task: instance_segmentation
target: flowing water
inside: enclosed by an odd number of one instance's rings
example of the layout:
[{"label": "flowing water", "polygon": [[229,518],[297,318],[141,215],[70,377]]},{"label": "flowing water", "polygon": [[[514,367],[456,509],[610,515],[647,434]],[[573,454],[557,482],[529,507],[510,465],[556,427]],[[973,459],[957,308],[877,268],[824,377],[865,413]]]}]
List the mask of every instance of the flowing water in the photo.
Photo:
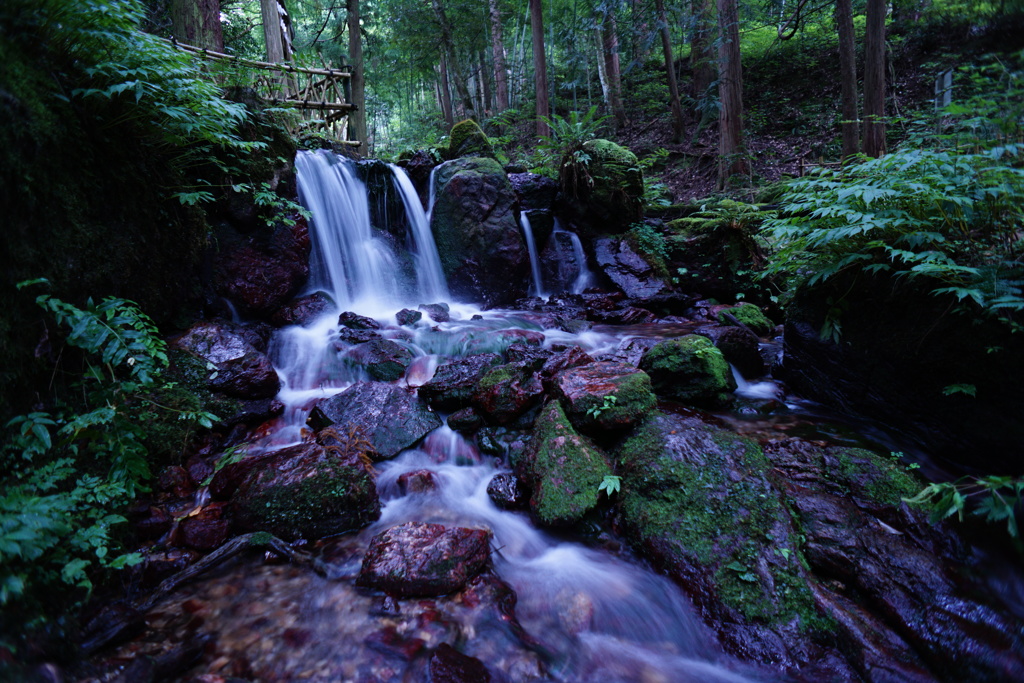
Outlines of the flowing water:
[{"label": "flowing water", "polygon": [[531,295],[547,299],[547,295],[544,291],[540,267],[540,262],[531,224],[525,211],[520,213],[520,222],[525,242],[527,246],[531,268],[531,273],[533,288]]},{"label": "flowing water", "polygon": [[[526,514],[499,510],[487,495],[487,483],[504,468],[500,460],[482,456],[472,444],[444,425],[424,439],[422,445],[378,466],[378,488],[383,506],[382,519],[362,532],[330,541],[325,552],[343,579],[330,582],[293,567],[241,567],[193,589],[191,595],[215,608],[221,662],[245,653],[247,665],[276,680],[421,680],[422,658],[382,657],[391,637],[367,635],[402,631],[401,618],[381,613],[379,599],[353,588],[352,579],[371,536],[404,521],[419,521],[489,529],[493,534],[493,572],[516,592],[516,614],[527,636],[456,601],[431,602],[443,627],[415,631],[428,648],[453,641],[506,681],[742,681],[754,674],[720,654],[683,593],[673,583],[641,566],[612,541],[612,552],[555,537],[534,528]],[[429,379],[438,363],[452,356],[504,348],[518,337],[511,330],[541,331],[541,325],[524,313],[480,310],[470,303],[451,303],[451,322],[436,324],[424,319],[409,334],[395,327],[396,310],[449,299],[427,219],[404,172],[393,169],[410,218],[417,277],[403,278],[398,256],[370,222],[365,186],[358,180],[350,164],[324,152],[300,152],[297,162],[301,199],[312,213],[311,288],[329,294],[337,307],[310,324],[280,329],[272,343],[272,357],[283,383],[279,397],[287,410],[262,448],[278,448],[306,437],[305,420],[314,403],[366,377],[345,362],[346,344],[338,340],[338,313],[350,310],[392,327],[383,331],[412,350],[417,357],[402,382],[414,388]],[[594,330],[578,335],[546,329],[546,345],[576,343],[593,353],[609,352],[620,344],[622,335]],[[400,475],[426,470],[435,485],[424,490],[403,490]],[[253,620],[253,601],[276,618]],[[582,266],[574,290],[586,273],[581,247],[576,261]],[[533,264],[535,289],[540,292],[539,266]]]}]

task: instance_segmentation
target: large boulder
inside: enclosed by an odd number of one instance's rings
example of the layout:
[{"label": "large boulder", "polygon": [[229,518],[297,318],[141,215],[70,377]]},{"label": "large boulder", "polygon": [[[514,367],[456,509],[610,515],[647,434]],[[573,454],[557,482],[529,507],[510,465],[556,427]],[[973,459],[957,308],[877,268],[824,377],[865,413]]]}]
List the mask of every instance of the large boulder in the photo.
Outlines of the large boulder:
[{"label": "large boulder", "polygon": [[304,539],[313,540],[361,528],[379,517],[380,507],[373,476],[362,451],[355,447],[346,447],[347,439],[321,439],[326,445],[307,443],[284,450],[249,473],[234,493],[231,504],[236,524],[243,530],[268,532],[287,540]]},{"label": "large boulder", "polygon": [[452,360],[437,367],[432,378],[419,388],[419,395],[431,405],[446,411],[453,411],[470,406],[478,383],[492,368],[502,362],[501,356],[495,353],[483,353]]},{"label": "large boulder", "polygon": [[588,227],[592,233],[620,233],[642,218],[644,186],[643,175],[636,156],[629,150],[613,142],[601,138],[584,143],[582,151],[591,158],[585,167],[589,182],[576,182],[573,187],[562,186],[563,198],[570,217],[574,223]]},{"label": "large boulder", "polygon": [[470,119],[454,124],[450,134],[447,158],[452,159],[463,157],[494,157],[494,150],[487,136],[476,122]]},{"label": "large boulder", "polygon": [[598,503],[599,488],[605,477],[613,473],[607,458],[593,442],[576,432],[558,401],[550,401],[535,422],[534,435],[527,452],[517,467],[524,481],[528,482],[533,492],[530,502],[531,513],[540,523],[550,526],[566,526],[577,522]]},{"label": "large boulder", "polygon": [[631,299],[643,299],[656,296],[666,291],[668,287],[660,275],[657,268],[635,250],[626,239],[612,238],[603,238],[595,241],[595,258],[608,277]]},{"label": "large boulder", "polygon": [[380,382],[358,382],[337,395],[320,401],[314,408],[308,421],[317,431],[336,424],[343,429],[356,433],[372,447],[371,457],[378,459],[387,459],[414,445],[427,434],[442,425],[440,418],[419,402],[415,392],[393,384]]},{"label": "large boulder", "polygon": [[690,404],[713,407],[725,405],[733,399],[732,391],[736,388],[735,380],[721,351],[706,338],[699,335],[686,335],[680,338],[663,341],[657,344],[644,354],[640,367],[649,374],[655,390],[659,395]]},{"label": "large boulder", "polygon": [[617,430],[631,427],[641,420],[655,405],[656,398],[652,390],[650,377],[644,372],[626,364],[616,362],[602,361],[565,369],[556,374],[553,383],[554,392],[561,402],[566,414],[574,426],[585,431]]},{"label": "large boulder", "polygon": [[372,538],[357,580],[358,585],[379,589],[392,595],[404,597],[426,597],[444,595],[461,589],[472,578],[486,567],[490,560],[490,531],[457,527],[447,528],[442,525],[417,522],[409,522],[389,529]]},{"label": "large boulder", "polygon": [[474,404],[480,412],[499,424],[507,423],[522,415],[530,408],[539,403],[544,391],[540,377],[536,370],[541,363],[525,361],[519,361],[493,368],[477,383],[473,398]]},{"label": "large boulder", "polygon": [[205,362],[209,371],[205,382],[210,389],[243,399],[262,399],[274,397],[280,388],[280,381],[268,357],[254,346],[252,342],[260,343],[260,338],[237,326],[218,322],[202,322],[196,324],[173,342],[172,348],[183,350]]},{"label": "large boulder", "polygon": [[523,210],[540,210],[549,211],[553,208],[559,189],[558,182],[549,177],[533,173],[509,173],[508,177]]},{"label": "large boulder", "polygon": [[413,354],[409,349],[393,341],[385,339],[377,339],[355,345],[344,352],[344,361],[362,367],[372,379],[388,382],[394,381],[402,377],[413,360]]},{"label": "large boulder", "polygon": [[431,217],[431,227],[451,294],[457,298],[482,302],[491,305],[510,303],[525,295],[529,284],[529,256],[515,212],[516,197],[501,167],[494,159],[471,157],[447,162],[438,168],[435,178],[436,198]]},{"label": "large boulder", "polygon": [[[263,230],[244,238],[224,229],[217,235],[221,248],[215,276],[215,287],[218,294],[233,302],[244,315],[262,318],[268,318],[298,293],[308,278],[310,243],[304,219],[299,219],[291,226],[279,224],[268,230]],[[260,277],[252,277],[257,272]]]}]

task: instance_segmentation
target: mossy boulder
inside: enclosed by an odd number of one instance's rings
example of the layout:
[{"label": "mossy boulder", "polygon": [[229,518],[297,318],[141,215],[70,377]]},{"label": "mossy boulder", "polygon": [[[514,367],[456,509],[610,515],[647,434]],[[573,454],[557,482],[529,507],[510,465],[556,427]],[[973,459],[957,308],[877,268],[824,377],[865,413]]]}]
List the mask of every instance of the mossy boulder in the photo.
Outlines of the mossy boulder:
[{"label": "mossy boulder", "polygon": [[737,387],[730,368],[721,352],[705,337],[698,335],[687,335],[680,338],[668,340],[658,343],[645,353],[639,366],[650,375],[652,385],[658,395],[695,405],[717,407],[728,403],[733,399],[732,391]]},{"label": "mossy boulder", "polygon": [[494,150],[487,136],[475,121],[468,119],[455,124],[451,130],[449,146],[447,152],[447,159],[453,159],[464,157],[494,157]]},{"label": "mossy boulder", "polygon": [[236,523],[243,530],[268,532],[287,540],[305,539],[312,540],[361,528],[380,517],[380,506],[373,477],[366,458],[355,448],[346,448],[337,441],[322,440],[329,445],[305,444],[281,451],[271,461],[252,471],[235,492],[231,503]]},{"label": "mossy boulder", "polygon": [[720,323],[727,325],[735,324],[730,318],[731,316],[758,335],[763,337],[768,335],[772,332],[774,325],[757,305],[749,303],[745,303],[719,311],[717,318]]},{"label": "mossy boulder", "polygon": [[402,377],[413,360],[413,354],[409,349],[393,341],[385,339],[377,339],[355,345],[345,352],[344,357],[346,362],[362,367],[373,379],[387,382],[394,381]]},{"label": "mossy boulder", "polygon": [[533,515],[541,524],[551,526],[566,526],[577,522],[598,503],[598,489],[605,476],[613,473],[607,458],[593,442],[576,432],[558,401],[551,401],[542,410],[535,423],[533,440],[519,468],[524,479],[530,483],[533,493],[529,504]]},{"label": "mossy boulder", "polygon": [[554,378],[554,393],[560,400],[572,424],[585,431],[621,430],[635,425],[656,405],[656,398],[652,388],[650,377],[644,372],[624,363],[603,361],[569,368],[560,371]]},{"label": "mossy boulder", "polygon": [[643,176],[636,155],[628,149],[608,140],[596,139],[584,143],[582,151],[590,158],[585,170],[590,181],[574,183],[574,187],[562,187],[563,194],[571,220],[581,226],[586,226],[591,234],[624,232],[632,223],[642,219],[642,200],[644,192]]},{"label": "mossy boulder", "polygon": [[491,369],[477,384],[473,398],[474,404],[480,413],[500,424],[507,423],[522,415],[533,406],[538,404],[545,391],[538,373],[540,363],[525,361],[519,361]]},{"label": "mossy boulder", "polygon": [[458,299],[478,301],[490,305],[509,304],[526,294],[529,283],[529,257],[516,214],[516,196],[503,170],[496,160],[479,157],[467,157],[448,162],[439,167],[435,175],[436,198],[431,217],[431,227],[451,294]]}]

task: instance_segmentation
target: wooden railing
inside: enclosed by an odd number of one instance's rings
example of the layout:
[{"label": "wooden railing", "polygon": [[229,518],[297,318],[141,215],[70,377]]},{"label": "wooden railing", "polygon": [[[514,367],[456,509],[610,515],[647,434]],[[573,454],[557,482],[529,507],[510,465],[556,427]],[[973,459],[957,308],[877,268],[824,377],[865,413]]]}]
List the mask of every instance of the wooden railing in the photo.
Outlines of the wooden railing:
[{"label": "wooden railing", "polygon": [[347,66],[337,69],[326,66],[322,68],[299,67],[289,63],[273,63],[257,61],[184,44],[173,40],[168,41],[176,48],[202,59],[234,66],[249,74],[249,80],[245,85],[254,88],[260,96],[271,105],[295,109],[299,113],[300,123],[293,125],[294,133],[300,128],[319,131],[328,134],[342,144],[359,147],[362,141],[345,140],[348,127],[348,114],[356,110],[356,106],[348,101],[347,96],[351,72]]}]

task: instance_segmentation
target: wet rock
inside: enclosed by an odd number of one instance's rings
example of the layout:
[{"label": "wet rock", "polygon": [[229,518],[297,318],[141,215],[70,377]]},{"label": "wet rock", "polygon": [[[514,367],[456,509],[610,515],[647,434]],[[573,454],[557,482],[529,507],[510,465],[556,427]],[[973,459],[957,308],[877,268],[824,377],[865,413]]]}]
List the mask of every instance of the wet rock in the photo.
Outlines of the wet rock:
[{"label": "wet rock", "polygon": [[358,382],[342,392],[317,403],[308,419],[312,427],[318,431],[328,426],[336,424],[365,440],[375,459],[387,459],[412,446],[427,434],[442,424],[440,418],[421,404],[413,391],[391,384],[379,382]]},{"label": "wet rock", "polygon": [[516,196],[500,165],[492,159],[473,157],[451,161],[439,167],[435,176],[436,198],[431,217],[431,227],[451,293],[458,299],[479,301],[489,305],[508,304],[525,295],[529,282],[529,256],[515,212]]},{"label": "wet rock", "polygon": [[651,387],[651,380],[646,373],[625,364],[605,361],[566,369],[558,373],[554,380],[554,390],[573,425],[582,430],[610,430],[627,428],[637,423],[654,407],[656,400]]},{"label": "wet rock", "polygon": [[421,320],[423,316],[422,312],[409,309],[401,309],[396,315],[396,320],[399,325],[404,326],[409,326],[413,325]]},{"label": "wet rock", "polygon": [[455,527],[449,528],[436,524],[409,522],[384,531],[373,538],[368,549],[357,581],[358,585],[382,590],[390,594],[404,597],[444,595],[461,589],[469,579],[482,570],[490,561],[490,531]]},{"label": "wet rock", "polygon": [[377,330],[381,329],[381,325],[377,320],[348,311],[340,314],[338,324],[343,327],[354,330]]},{"label": "wet rock", "polygon": [[429,470],[413,470],[415,471],[406,472],[399,476],[397,482],[400,489],[403,494],[414,493],[420,493],[436,489],[437,485],[433,473]]},{"label": "wet rock", "polygon": [[159,490],[169,493],[176,497],[181,498],[191,495],[194,491],[195,487],[187,470],[180,466],[169,466],[162,469],[159,474],[157,481],[157,486]]},{"label": "wet rock", "polygon": [[424,312],[435,322],[442,323],[450,321],[450,308],[448,304],[444,303],[433,303],[431,304],[422,304],[418,306],[419,310]]},{"label": "wet rock", "polygon": [[573,234],[564,230],[552,231],[546,242],[538,241],[543,247],[540,254],[541,273],[545,287],[549,291],[558,293],[565,292],[572,292],[579,288],[590,287],[597,283],[590,281],[580,281],[580,276],[587,267],[585,252],[583,256],[583,263],[579,262],[575,246],[573,242]]},{"label": "wet rock", "polygon": [[544,389],[539,377],[534,370],[535,364],[525,361],[521,361],[495,367],[485,374],[476,385],[473,397],[474,405],[480,413],[500,424],[507,423],[522,415],[541,400]]},{"label": "wet rock", "polygon": [[559,187],[558,182],[551,178],[538,174],[525,172],[527,173],[508,173],[508,179],[518,198],[522,210],[552,210]]},{"label": "wet rock", "polygon": [[222,247],[215,279],[215,286],[218,293],[235,303],[245,315],[268,318],[300,291],[308,276],[310,245],[305,220],[300,218],[290,227],[279,224],[269,231],[262,231],[248,238],[230,237],[219,240]]},{"label": "wet rock", "polygon": [[145,630],[145,615],[124,602],[111,602],[100,608],[98,612],[87,619],[82,629],[81,649],[86,653],[91,653],[109,645],[126,640]]},{"label": "wet rock", "polygon": [[550,389],[554,379],[562,370],[592,364],[595,360],[578,346],[571,346],[567,349],[551,355],[545,362],[540,371],[540,375],[546,389]]},{"label": "wet rock", "polygon": [[334,347],[341,353],[347,352],[347,345],[355,345],[373,341],[383,339],[382,335],[377,330],[363,329],[354,329],[346,327],[341,327],[338,331],[338,342]]},{"label": "wet rock", "polygon": [[773,331],[774,325],[755,304],[744,303],[737,306],[720,310],[717,315],[719,322],[725,325],[738,325],[748,329],[760,337],[769,335]]},{"label": "wet rock", "polygon": [[732,392],[736,385],[730,369],[722,354],[707,338],[697,335],[687,335],[680,338],[663,341],[651,348],[643,357],[640,367],[648,373],[655,390],[659,395],[675,399],[688,404],[716,407],[729,403],[733,397]]},{"label": "wet rock", "polygon": [[611,475],[612,471],[606,457],[590,440],[576,432],[558,401],[551,401],[542,410],[536,421],[533,438],[525,456],[517,465],[517,472],[530,486],[533,492],[530,502],[530,508],[535,518],[542,524],[550,526],[567,526],[579,521],[585,514],[596,506],[598,501],[598,489],[605,476]]},{"label": "wet rock", "polygon": [[179,528],[181,535],[181,539],[185,546],[201,551],[211,551],[222,545],[226,541],[230,526],[229,521],[224,517],[222,505],[214,503],[205,507],[196,514],[188,517],[181,521]]},{"label": "wet rock", "polygon": [[272,398],[280,389],[280,381],[268,357],[259,351],[231,326],[215,322],[202,322],[195,325],[173,342],[172,347],[183,350],[204,361],[213,368],[205,380],[211,389],[244,399]]},{"label": "wet rock", "polygon": [[738,326],[713,327],[709,326],[696,329],[695,333],[709,338],[720,351],[727,362],[736,367],[743,376],[749,379],[761,377],[765,374],[765,365],[759,349],[759,339],[753,331]]},{"label": "wet rock", "polygon": [[222,411],[217,413],[220,418],[220,424],[230,428],[240,425],[258,425],[281,415],[284,411],[284,404],[275,398],[240,400],[230,405],[235,409],[226,413]]},{"label": "wet rock", "polygon": [[616,238],[603,238],[595,242],[595,255],[596,261],[610,279],[631,299],[640,299],[657,295],[667,289],[666,284],[653,265],[633,249],[627,240]]},{"label": "wet rock", "polygon": [[595,311],[591,313],[591,318],[596,322],[607,324],[626,325],[633,325],[644,324],[653,322],[658,318],[650,311],[645,309],[632,306],[628,306],[610,311]]},{"label": "wet rock", "polygon": [[529,494],[516,475],[510,472],[500,472],[493,476],[487,486],[487,492],[492,501],[501,509],[518,510],[527,508],[529,500]]},{"label": "wet rock", "polygon": [[416,150],[409,154],[403,153],[397,164],[405,170],[421,198],[429,197],[429,180],[433,169],[437,164],[439,160],[435,158],[436,152],[424,150]]},{"label": "wet rock", "polygon": [[149,586],[155,586],[167,578],[183,570],[201,559],[202,554],[194,550],[179,548],[173,548],[165,550],[146,552],[141,570],[142,584]]},{"label": "wet rock", "polygon": [[430,404],[441,410],[452,411],[469,406],[477,384],[492,367],[503,362],[500,355],[493,353],[484,353],[450,361],[437,367],[432,379],[419,388],[419,395]]},{"label": "wet rock", "polygon": [[358,344],[345,352],[345,360],[356,365],[362,366],[373,379],[386,382],[394,381],[402,377],[413,360],[413,354],[409,349],[390,340],[380,339]]},{"label": "wet rock", "polygon": [[494,335],[494,339],[499,343],[503,345],[518,345],[539,346],[543,344],[546,337],[541,331],[514,328],[497,331]]},{"label": "wet rock", "polygon": [[525,341],[512,343],[505,351],[504,356],[508,362],[526,362],[534,366],[538,367],[553,355],[551,351],[541,348],[535,344],[528,343]]},{"label": "wet rock", "polygon": [[463,434],[473,433],[484,424],[482,417],[471,407],[458,410],[450,415],[448,419],[448,426],[454,430]]},{"label": "wet rock", "polygon": [[590,158],[587,169],[590,178],[588,182],[573,183],[574,187],[565,187],[566,179],[562,181],[564,204],[572,222],[587,226],[592,232],[617,233],[627,229],[629,225],[642,218],[643,176],[636,157],[632,152],[610,141],[598,139],[584,143],[583,150]]},{"label": "wet rock", "polygon": [[141,540],[156,540],[160,538],[170,530],[173,522],[172,518],[165,508],[157,506],[145,506],[144,509],[138,510],[133,516],[133,524],[137,537]]},{"label": "wet rock", "polygon": [[327,295],[322,292],[317,292],[312,294],[295,299],[277,310],[271,317],[271,322],[276,326],[299,325],[309,324],[323,315],[333,308],[334,304]]},{"label": "wet rock", "polygon": [[456,159],[462,157],[486,157],[493,158],[494,150],[487,136],[473,119],[468,119],[455,124],[450,133],[450,139],[446,157],[450,159]]},{"label": "wet rock", "polygon": [[286,449],[277,453],[259,469],[254,470],[244,479],[232,498],[232,508],[237,526],[249,531],[266,531],[287,540],[320,538],[360,528],[379,517],[380,507],[372,474],[363,452],[338,445],[339,440],[321,439],[329,445],[304,444]]},{"label": "wet rock", "polygon": [[395,657],[404,661],[412,661],[424,648],[426,643],[423,639],[414,637],[410,638],[398,633],[396,627],[390,625],[368,635],[364,641],[368,647],[385,655]]},{"label": "wet rock", "polygon": [[432,683],[489,683],[493,679],[486,667],[479,659],[462,654],[446,643],[442,643],[431,657],[429,668]]},{"label": "wet rock", "polygon": [[643,357],[652,347],[658,343],[657,339],[646,337],[627,337],[621,341],[618,348],[606,359],[619,361],[634,367],[639,367]]}]

